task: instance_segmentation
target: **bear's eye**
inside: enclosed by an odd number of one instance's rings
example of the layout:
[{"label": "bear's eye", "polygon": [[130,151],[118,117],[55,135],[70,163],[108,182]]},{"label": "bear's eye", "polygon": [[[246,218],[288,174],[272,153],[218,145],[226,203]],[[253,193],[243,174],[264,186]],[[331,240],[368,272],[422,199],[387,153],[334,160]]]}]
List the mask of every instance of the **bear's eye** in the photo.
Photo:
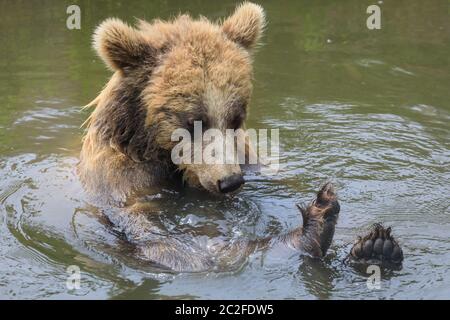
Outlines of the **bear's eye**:
[{"label": "bear's eye", "polygon": [[188,118],[190,119],[187,119],[186,123],[186,127],[189,129],[193,128],[194,126],[194,121],[196,121],[192,118]]},{"label": "bear's eye", "polygon": [[232,115],[229,119],[229,128],[236,130],[240,128],[242,125],[246,117],[247,101],[242,99],[237,99],[232,105]]},{"label": "bear's eye", "polygon": [[230,127],[235,130],[239,129],[242,125],[244,118],[245,117],[241,114],[240,114],[233,116],[231,123],[230,122]]}]

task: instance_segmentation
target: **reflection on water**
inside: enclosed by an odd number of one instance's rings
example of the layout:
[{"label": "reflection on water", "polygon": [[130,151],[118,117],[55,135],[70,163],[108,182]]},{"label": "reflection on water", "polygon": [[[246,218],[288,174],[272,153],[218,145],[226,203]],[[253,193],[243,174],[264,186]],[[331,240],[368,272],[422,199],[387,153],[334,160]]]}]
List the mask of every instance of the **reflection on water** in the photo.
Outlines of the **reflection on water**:
[{"label": "reflection on water", "polygon": [[[263,2],[269,21],[267,33],[255,61],[255,89],[249,127],[280,129],[281,170],[275,177],[250,176],[243,192],[234,198],[214,199],[190,191],[166,190],[151,196],[160,203],[161,213],[155,217],[166,231],[192,235],[206,245],[219,241],[278,234],[298,225],[300,220],[294,204],[309,200],[320,184],[329,179],[337,183],[342,209],[334,242],[328,255],[323,261],[271,252],[254,254],[238,271],[192,275],[163,273],[135,258],[132,247],[101,216],[104,209],[89,202],[74,172],[82,134],[80,127],[88,114],[80,108],[94,97],[108,77],[108,73],[89,47],[91,32],[95,25],[108,16],[118,16],[131,22],[134,16],[147,18],[168,17],[181,10],[216,18],[223,16],[235,7],[231,0],[218,4],[207,1],[136,1],[79,2],[83,13],[82,31],[68,31],[65,27],[65,8],[60,1],[48,1],[45,8],[33,2],[5,2],[1,4],[0,34],[2,41],[0,53],[0,210],[0,297],[53,298],[269,298],[309,299],[324,298],[449,298],[450,279],[447,274],[450,261],[450,187],[449,76],[448,55],[449,51],[447,6],[445,1],[383,1],[383,29],[373,32],[365,28],[365,2],[356,0],[343,2],[305,1]],[[381,290],[368,290],[365,272],[342,263],[353,238],[377,221],[391,225],[405,252],[404,268],[396,271],[382,270]],[[68,265],[79,265],[82,271],[82,289],[70,292],[66,287]]]}]

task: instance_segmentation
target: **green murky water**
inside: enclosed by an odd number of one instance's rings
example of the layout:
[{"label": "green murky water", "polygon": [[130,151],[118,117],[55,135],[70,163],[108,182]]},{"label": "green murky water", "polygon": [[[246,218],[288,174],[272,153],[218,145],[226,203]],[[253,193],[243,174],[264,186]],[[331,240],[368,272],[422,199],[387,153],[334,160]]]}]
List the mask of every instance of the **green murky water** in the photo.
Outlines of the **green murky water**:
[{"label": "green murky water", "polygon": [[[153,272],[129,255],[130,247],[96,216],[100,210],[87,200],[74,172],[82,135],[80,126],[87,116],[80,108],[94,97],[108,79],[109,73],[90,48],[90,39],[93,28],[106,17],[117,16],[131,22],[134,18],[166,18],[185,11],[215,19],[230,13],[235,6],[231,1],[170,1],[0,1],[0,298],[275,298],[305,299],[328,298],[450,298],[450,103],[448,1],[385,1],[379,4],[382,10],[382,30],[369,31],[366,27],[366,8],[372,1],[283,1],[263,2],[269,22],[263,46],[255,58],[255,89],[249,127],[280,128],[282,165],[278,176],[254,178],[236,198],[220,200],[197,198],[175,193],[167,208],[175,211],[167,222],[187,230],[213,228],[224,235],[261,236],[280,233],[300,224],[295,203],[309,200],[320,184],[330,178],[337,183],[342,209],[334,242],[326,259],[319,261],[295,256],[285,260],[256,254],[237,272],[195,275],[170,275]],[[378,220],[391,225],[405,252],[404,268],[399,271],[382,271],[381,290],[369,290],[366,285],[367,275],[341,263],[353,238]],[[65,28],[66,7],[74,2],[82,9],[82,30],[71,31]],[[66,267],[77,264],[82,270],[81,289],[68,291]]]}]

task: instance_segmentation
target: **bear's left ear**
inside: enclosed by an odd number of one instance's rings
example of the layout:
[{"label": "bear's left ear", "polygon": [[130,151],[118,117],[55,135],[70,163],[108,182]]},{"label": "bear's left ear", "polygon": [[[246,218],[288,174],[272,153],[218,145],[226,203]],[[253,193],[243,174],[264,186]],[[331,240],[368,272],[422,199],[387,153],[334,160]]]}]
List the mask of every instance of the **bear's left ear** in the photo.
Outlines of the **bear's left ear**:
[{"label": "bear's left ear", "polygon": [[145,39],[139,31],[131,27],[120,20],[115,18],[111,18],[106,20],[97,27],[93,37],[93,46],[97,53],[112,70],[124,70],[137,67],[154,60],[155,55],[155,51]]},{"label": "bear's left ear", "polygon": [[239,44],[247,49],[251,49],[255,47],[262,35],[266,23],[265,18],[265,14],[263,8],[259,5],[248,2],[245,2],[237,7],[233,15],[228,18],[223,22],[222,29],[223,31],[229,39]]}]

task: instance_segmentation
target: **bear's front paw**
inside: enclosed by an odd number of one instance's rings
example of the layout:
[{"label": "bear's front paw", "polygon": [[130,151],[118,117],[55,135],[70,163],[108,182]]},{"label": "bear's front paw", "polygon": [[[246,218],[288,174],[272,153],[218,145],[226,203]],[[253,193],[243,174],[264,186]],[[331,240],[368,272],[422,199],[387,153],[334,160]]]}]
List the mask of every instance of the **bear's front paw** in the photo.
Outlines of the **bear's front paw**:
[{"label": "bear's front paw", "polygon": [[396,266],[401,265],[403,258],[403,254],[402,249],[391,234],[391,227],[385,228],[380,224],[373,224],[371,232],[363,237],[358,237],[350,252],[349,257],[351,261],[355,262],[371,264],[375,264],[392,265]]}]

